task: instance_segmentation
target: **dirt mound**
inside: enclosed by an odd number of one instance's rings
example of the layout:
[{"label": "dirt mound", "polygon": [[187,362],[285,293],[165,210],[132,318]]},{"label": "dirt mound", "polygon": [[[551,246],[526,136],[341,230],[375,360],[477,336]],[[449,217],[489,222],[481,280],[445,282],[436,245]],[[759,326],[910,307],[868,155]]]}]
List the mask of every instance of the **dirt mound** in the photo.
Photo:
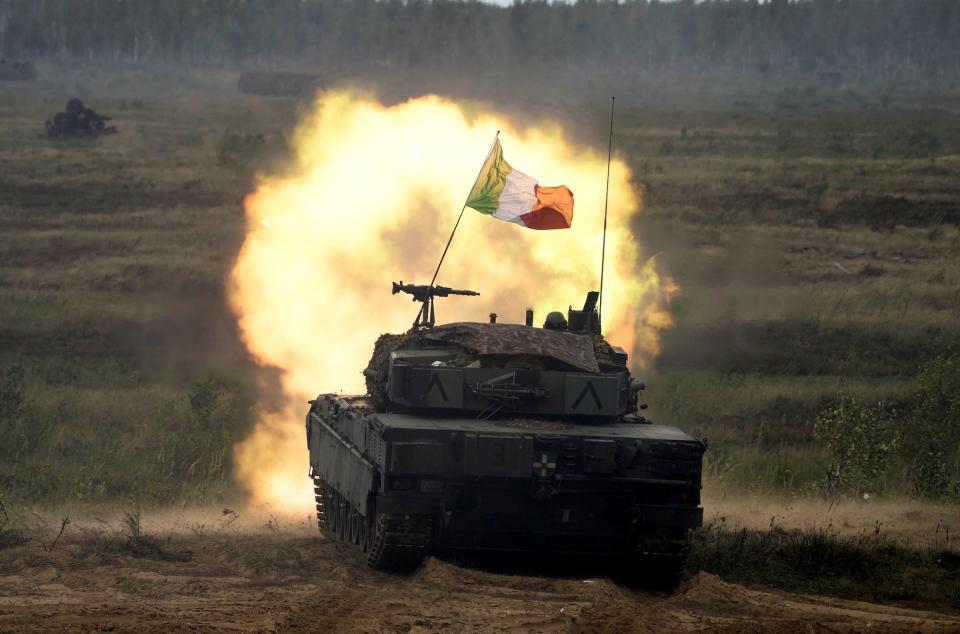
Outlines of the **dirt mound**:
[{"label": "dirt mound", "polygon": [[406,576],[370,571],[358,554],[337,542],[314,537],[307,522],[292,527],[276,525],[276,531],[249,532],[222,525],[213,533],[151,534],[167,552],[191,552],[189,560],[156,558],[124,546],[124,537],[90,531],[64,539],[49,553],[39,539],[0,551],[0,631],[112,631],[163,632],[184,630],[394,632],[468,632],[513,631],[594,633],[723,631],[732,632],[853,632],[875,627],[878,631],[943,632],[960,630],[960,616],[770,591],[728,583],[701,572],[671,593],[649,593],[620,586],[607,579],[560,573],[539,574],[525,568],[520,575],[430,557],[415,573]]}]

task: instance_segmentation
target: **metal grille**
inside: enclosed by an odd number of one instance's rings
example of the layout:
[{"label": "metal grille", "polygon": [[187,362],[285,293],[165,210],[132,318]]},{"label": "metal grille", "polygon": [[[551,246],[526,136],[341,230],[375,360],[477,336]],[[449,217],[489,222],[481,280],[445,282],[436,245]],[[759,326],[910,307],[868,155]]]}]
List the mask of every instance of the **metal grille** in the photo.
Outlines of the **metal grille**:
[{"label": "metal grille", "polygon": [[376,431],[367,426],[365,430],[366,438],[366,453],[368,457],[378,465],[383,465],[385,461],[385,446],[383,437]]},{"label": "metal grille", "polygon": [[581,447],[580,443],[572,439],[565,439],[560,444],[560,462],[562,466],[561,471],[566,472],[581,472]]}]

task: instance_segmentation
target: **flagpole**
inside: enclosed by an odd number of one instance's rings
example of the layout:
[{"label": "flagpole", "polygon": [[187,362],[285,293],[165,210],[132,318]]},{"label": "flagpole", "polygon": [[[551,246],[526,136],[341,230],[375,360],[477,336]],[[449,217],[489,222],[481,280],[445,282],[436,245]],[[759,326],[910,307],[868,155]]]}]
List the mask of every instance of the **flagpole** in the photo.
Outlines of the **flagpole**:
[{"label": "flagpole", "polygon": [[449,237],[436,268],[430,283],[431,288],[433,286],[437,278],[439,271],[447,253],[455,233],[459,225],[472,193],[492,152],[495,146],[501,130],[498,130],[487,154],[468,193],[454,227]]},{"label": "flagpole", "polygon": [[611,107],[608,146],[608,156],[606,182],[604,209],[603,229],[601,263],[600,288],[598,315],[599,325],[602,331],[602,313],[603,291],[604,272],[605,262],[605,248],[607,228],[607,217],[609,194],[610,170],[612,155],[612,141],[615,97],[611,96]]}]

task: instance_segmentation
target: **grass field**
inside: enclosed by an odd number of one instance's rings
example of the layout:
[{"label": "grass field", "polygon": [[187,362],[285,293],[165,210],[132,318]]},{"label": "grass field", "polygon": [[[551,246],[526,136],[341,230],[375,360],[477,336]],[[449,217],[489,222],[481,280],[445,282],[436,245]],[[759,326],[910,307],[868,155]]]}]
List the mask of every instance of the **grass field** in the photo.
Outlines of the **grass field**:
[{"label": "grass field", "polygon": [[[125,499],[142,504],[219,501],[238,495],[230,482],[231,447],[252,425],[254,405],[269,395],[275,377],[246,358],[224,299],[224,280],[243,235],[242,196],[251,189],[255,167],[284,158],[285,139],[301,106],[293,99],[246,97],[235,92],[232,73],[44,69],[53,80],[0,86],[0,421],[0,497],[13,506]],[[960,121],[954,111],[960,98],[948,89],[929,98],[938,108],[924,110],[922,96],[892,104],[884,91],[838,89],[832,93],[791,91],[673,110],[623,103],[614,144],[645,188],[646,208],[634,221],[635,233],[683,289],[671,307],[678,325],[664,337],[662,357],[646,373],[651,419],[678,425],[710,440],[706,488],[713,493],[819,495],[828,455],[814,434],[814,418],[842,392],[868,400],[909,401],[918,367],[938,354],[956,352],[960,341]],[[96,140],[53,141],[39,137],[43,122],[75,94],[113,118],[121,133]],[[544,106],[544,110],[584,128],[581,137],[602,137],[603,98],[596,108]],[[894,497],[911,493],[897,466],[876,483],[872,493]]]},{"label": "grass field", "polygon": [[132,97],[88,99],[93,107],[114,117],[121,133],[100,139],[52,141],[39,138],[44,119],[64,107],[56,87],[38,86],[0,97],[0,223],[0,353],[5,369],[20,365],[25,374],[21,414],[5,421],[0,487],[5,497],[31,503],[120,498],[158,502],[230,494],[230,446],[249,429],[257,382],[262,379],[244,352],[225,301],[224,280],[243,235],[242,197],[250,185],[249,144],[262,152],[267,138],[248,139],[248,131],[262,130],[279,137],[293,116],[293,104],[244,106],[241,100],[231,103],[195,92],[166,99]]},{"label": "grass field", "polygon": [[[960,281],[957,218],[960,208],[960,138],[956,115],[940,111],[841,111],[785,112],[771,111],[665,114],[634,113],[638,126],[623,132],[636,168],[648,187],[648,211],[636,223],[638,235],[657,249],[684,291],[673,307],[679,325],[664,340],[664,352],[653,372],[652,415],[687,425],[711,439],[709,488],[756,493],[815,494],[822,486],[827,457],[813,433],[816,413],[842,393],[869,401],[909,401],[918,367],[936,355],[956,352],[959,341]],[[872,489],[891,495],[908,494],[909,485],[895,467]]]}]

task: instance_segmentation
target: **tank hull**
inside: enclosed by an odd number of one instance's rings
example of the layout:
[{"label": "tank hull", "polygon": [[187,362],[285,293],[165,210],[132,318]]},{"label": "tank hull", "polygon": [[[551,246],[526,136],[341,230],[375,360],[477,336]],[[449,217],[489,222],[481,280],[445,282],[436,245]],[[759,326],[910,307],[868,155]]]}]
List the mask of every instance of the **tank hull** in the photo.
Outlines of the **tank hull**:
[{"label": "tank hull", "polygon": [[[689,530],[702,525],[700,499],[702,443],[672,427],[624,422],[584,425],[537,419],[493,420],[376,412],[364,407],[361,400],[323,394],[313,403],[306,424],[312,477],[334,492],[338,515],[353,514],[363,530],[377,531],[376,518],[420,517],[414,541],[424,543],[412,560],[435,549],[497,550],[576,553],[621,556],[683,557]],[[371,544],[376,536],[370,533],[364,541]]]}]

